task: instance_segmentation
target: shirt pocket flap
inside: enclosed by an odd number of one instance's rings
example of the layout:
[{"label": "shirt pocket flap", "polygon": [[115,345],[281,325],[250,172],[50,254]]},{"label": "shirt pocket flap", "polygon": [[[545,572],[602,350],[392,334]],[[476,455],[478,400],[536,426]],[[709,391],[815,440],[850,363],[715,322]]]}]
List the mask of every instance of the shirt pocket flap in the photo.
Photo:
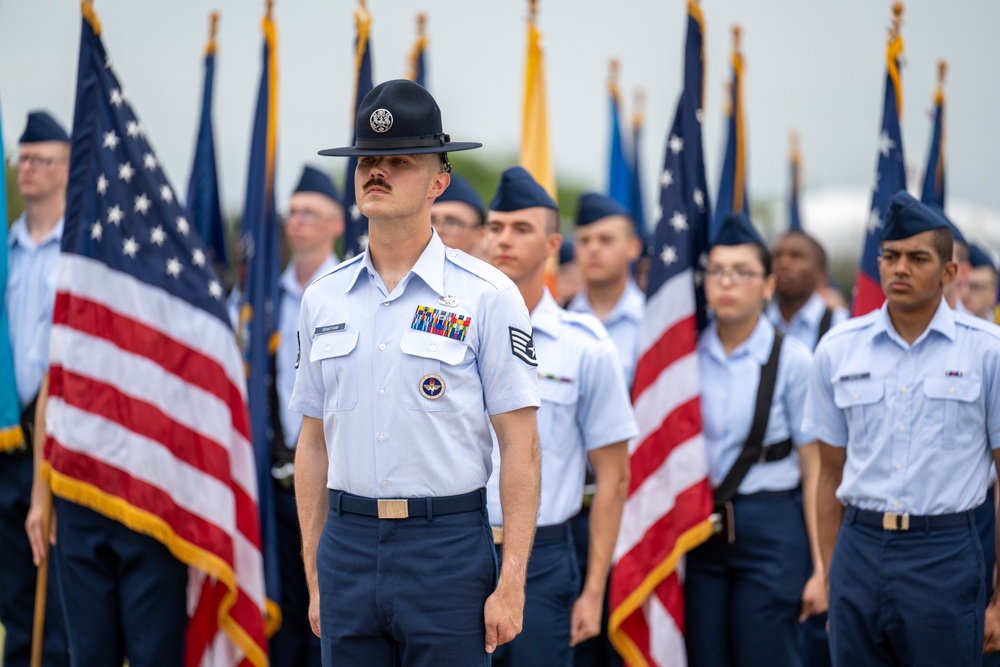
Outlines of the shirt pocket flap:
[{"label": "shirt pocket flap", "polygon": [[403,334],[400,346],[404,353],[424,358],[437,360],[449,365],[459,364],[464,358],[467,347],[465,343],[434,334],[410,329]]},{"label": "shirt pocket flap", "polygon": [[925,379],[923,385],[924,395],[929,398],[937,399],[956,400],[964,402],[974,402],[981,394],[981,381],[974,378],[947,377],[941,378]]},{"label": "shirt pocket flap", "polygon": [[314,363],[321,360],[344,356],[354,350],[358,342],[359,332],[355,330],[320,335],[313,340],[310,355],[310,362]]},{"label": "shirt pocket flap", "polygon": [[578,394],[575,382],[566,382],[543,378],[539,378],[538,386],[541,400],[546,402],[563,405],[573,405],[577,400]]},{"label": "shirt pocket flap", "polygon": [[834,383],[834,403],[839,408],[843,408],[873,404],[880,401],[884,394],[884,385],[882,381],[870,380],[852,380]]}]

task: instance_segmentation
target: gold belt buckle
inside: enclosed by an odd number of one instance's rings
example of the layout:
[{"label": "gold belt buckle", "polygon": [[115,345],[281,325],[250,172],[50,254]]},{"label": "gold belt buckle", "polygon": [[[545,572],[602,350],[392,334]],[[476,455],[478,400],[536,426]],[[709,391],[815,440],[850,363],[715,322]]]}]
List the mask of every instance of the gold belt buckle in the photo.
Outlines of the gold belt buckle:
[{"label": "gold belt buckle", "polygon": [[883,514],[883,519],[882,526],[884,530],[891,531],[907,531],[910,529],[908,512],[903,514],[891,512],[887,512]]},{"label": "gold belt buckle", "polygon": [[408,501],[405,499],[377,499],[378,518],[383,519],[405,519],[409,517],[408,508]]},{"label": "gold belt buckle", "polygon": [[503,528],[500,526],[492,526],[492,531],[494,543],[496,545],[502,544],[503,540]]}]

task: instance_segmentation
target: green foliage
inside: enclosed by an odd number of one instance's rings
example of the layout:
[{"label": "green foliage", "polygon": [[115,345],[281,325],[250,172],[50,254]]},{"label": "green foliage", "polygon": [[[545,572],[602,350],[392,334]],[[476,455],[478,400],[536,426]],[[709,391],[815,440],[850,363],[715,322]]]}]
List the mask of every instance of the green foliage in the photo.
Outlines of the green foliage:
[{"label": "green foliage", "polygon": [[6,159],[4,163],[7,202],[6,221],[8,226],[22,213],[24,206],[23,199],[20,194],[17,187],[17,167],[7,164]]}]

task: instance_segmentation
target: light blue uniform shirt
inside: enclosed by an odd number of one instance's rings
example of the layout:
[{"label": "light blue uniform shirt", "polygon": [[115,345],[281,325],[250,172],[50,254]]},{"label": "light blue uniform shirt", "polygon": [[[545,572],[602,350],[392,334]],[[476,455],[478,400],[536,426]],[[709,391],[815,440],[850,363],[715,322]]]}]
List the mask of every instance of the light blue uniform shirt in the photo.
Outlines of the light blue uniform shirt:
[{"label": "light blue uniform shirt", "polygon": [[[639,354],[639,340],[645,304],[645,296],[632,279],[628,279],[626,286],[618,302],[602,323],[618,350],[625,375],[626,386],[631,387]],[[580,291],[567,306],[567,310],[595,315],[584,291]]]},{"label": "light blue uniform shirt", "polygon": [[991,323],[952,311],[943,299],[930,324],[911,346],[896,333],[884,304],[881,309],[849,321],[830,331],[817,348],[806,403],[805,427],[828,445],[848,448],[842,480],[836,495],[842,503],[880,512],[889,511],[925,515],[955,513],[975,508],[984,501],[992,456],[990,449],[1000,447],[1000,398],[996,385],[1000,379],[1000,329]]},{"label": "light blue uniform shirt", "polygon": [[[742,450],[752,425],[761,370],[769,358],[774,338],[774,326],[762,315],[750,337],[727,356],[718,335],[716,322],[710,323],[700,336],[697,347],[701,388],[701,406],[711,485],[716,488],[729,472]],[[796,447],[811,443],[814,439],[802,426],[803,399],[808,382],[811,355],[806,346],[794,338],[786,337],[780,351],[775,389],[763,442],[765,447],[791,438]],[[753,464],[738,489],[739,494],[793,489],[799,486],[801,477],[797,451],[793,448],[791,455],[778,461]]]},{"label": "light blue uniform shirt", "polygon": [[[295,365],[298,353],[298,330],[301,299],[304,291],[299,284],[295,272],[295,267],[290,263],[280,277],[280,289],[278,327],[279,341],[276,353],[276,386],[280,407],[280,416],[286,448],[295,449],[301,425],[301,415],[288,407],[295,381]],[[309,279],[310,284],[318,278],[332,270],[337,264],[336,258],[330,255]]]},{"label": "light blue uniform shirt", "polygon": [[[786,322],[782,316],[775,299],[766,307],[766,314],[769,320],[783,333],[804,343],[810,350],[814,350],[818,342],[819,336],[819,327],[826,309],[826,304],[819,294],[814,293],[810,298],[793,316],[790,322]],[[843,308],[834,308],[832,315],[830,328],[849,319],[849,312]]]},{"label": "light blue uniform shirt", "polygon": [[58,262],[64,225],[64,219],[60,219],[48,236],[36,245],[27,229],[23,214],[10,228],[8,237],[9,271],[5,297],[9,320],[9,332],[14,360],[15,380],[21,407],[26,407],[39,391],[43,375],[48,369],[49,334],[51,330],[58,269]]},{"label": "light blue uniform shirt", "polygon": [[[594,316],[562,310],[546,289],[542,298],[531,314],[538,359],[538,383],[542,402],[537,414],[541,454],[541,498],[537,525],[543,526],[563,523],[581,510],[588,452],[635,437],[638,432],[617,349],[598,320]],[[488,488],[490,523],[502,525],[499,491],[499,447],[494,447],[494,465]]]},{"label": "light blue uniform shirt", "polygon": [[[328,487],[367,497],[404,498],[463,494],[486,486],[492,466],[489,416],[540,404],[535,364],[532,359],[531,327],[526,307],[515,285],[497,269],[460,251],[446,248],[435,232],[417,262],[390,294],[371,262],[368,250],[344,263],[309,286],[302,297],[299,332],[301,355],[290,407],[299,413],[323,420],[328,459]],[[420,306],[471,319],[462,341],[419,329]]]}]

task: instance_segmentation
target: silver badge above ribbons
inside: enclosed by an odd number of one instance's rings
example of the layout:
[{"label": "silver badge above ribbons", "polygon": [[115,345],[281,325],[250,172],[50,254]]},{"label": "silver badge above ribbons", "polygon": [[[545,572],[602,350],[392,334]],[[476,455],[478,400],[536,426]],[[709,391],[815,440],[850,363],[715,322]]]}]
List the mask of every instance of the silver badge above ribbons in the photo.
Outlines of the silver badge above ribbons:
[{"label": "silver badge above ribbons", "polygon": [[440,304],[447,307],[456,307],[459,301],[450,295],[438,297],[437,302]]},{"label": "silver badge above ribbons", "polygon": [[386,132],[392,127],[393,121],[393,116],[389,111],[383,108],[379,108],[374,111],[370,118],[370,125],[375,132],[382,133]]}]

